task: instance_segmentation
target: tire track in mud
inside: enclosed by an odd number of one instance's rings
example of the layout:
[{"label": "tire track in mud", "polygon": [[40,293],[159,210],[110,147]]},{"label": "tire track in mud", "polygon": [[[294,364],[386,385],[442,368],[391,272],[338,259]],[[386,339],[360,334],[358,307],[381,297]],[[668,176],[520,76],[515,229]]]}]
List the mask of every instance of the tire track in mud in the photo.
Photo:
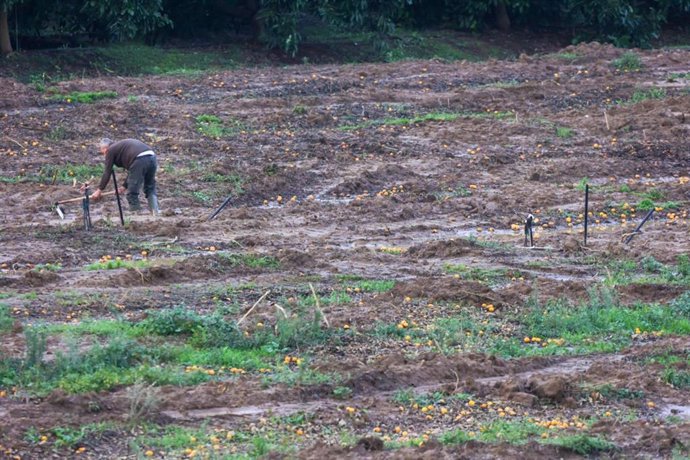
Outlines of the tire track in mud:
[{"label": "tire track in mud", "polygon": [[[234,407],[217,407],[184,411],[172,410],[161,411],[162,415],[171,419],[180,421],[221,417],[241,417],[258,418],[268,414],[275,416],[287,416],[299,412],[307,412],[326,409],[334,409],[345,404],[345,401],[326,398],[321,398],[317,400],[295,403],[272,403]],[[479,378],[470,380],[475,386],[484,387],[492,387],[499,383],[510,380],[525,380],[537,377],[542,378],[563,374],[567,374],[572,380],[573,375],[585,373],[593,364],[614,364],[625,359],[622,353],[613,355],[593,357],[589,356],[569,358],[541,368],[526,371]],[[436,383],[408,388],[401,387],[394,390],[377,391],[354,397],[348,404],[357,406],[357,401],[365,402],[369,405],[374,405],[372,401],[386,401],[393,397],[398,390],[409,389],[416,395],[446,389],[450,385],[454,385],[456,389],[461,385],[459,375],[455,382]],[[686,413],[690,413],[690,409],[685,407]]]}]

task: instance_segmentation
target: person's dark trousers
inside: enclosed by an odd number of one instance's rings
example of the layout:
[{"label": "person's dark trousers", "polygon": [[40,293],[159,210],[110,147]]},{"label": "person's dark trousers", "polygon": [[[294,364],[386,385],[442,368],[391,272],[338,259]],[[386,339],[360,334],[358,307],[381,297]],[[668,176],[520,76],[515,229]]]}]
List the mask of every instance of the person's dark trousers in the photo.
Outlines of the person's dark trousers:
[{"label": "person's dark trousers", "polygon": [[140,210],[139,193],[143,185],[144,193],[148,200],[151,211],[158,212],[155,174],[157,170],[157,161],[155,155],[146,155],[148,156],[139,157],[133,162],[128,171],[128,176],[125,185],[127,189],[127,199],[131,210],[136,211]]}]

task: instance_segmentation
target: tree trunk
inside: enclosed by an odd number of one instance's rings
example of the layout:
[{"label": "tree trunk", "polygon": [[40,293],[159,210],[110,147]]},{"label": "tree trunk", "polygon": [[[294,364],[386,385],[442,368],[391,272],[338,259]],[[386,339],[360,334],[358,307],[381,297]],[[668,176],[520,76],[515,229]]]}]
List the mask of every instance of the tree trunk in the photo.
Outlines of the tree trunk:
[{"label": "tree trunk", "polygon": [[7,11],[3,8],[0,12],[0,52],[4,55],[12,53],[12,46],[10,41],[10,37],[8,23],[8,15]]},{"label": "tree trunk", "polygon": [[499,1],[496,5],[495,13],[496,17],[496,21],[498,28],[502,31],[506,31],[510,30],[511,22],[507,10],[505,3],[503,1]]}]

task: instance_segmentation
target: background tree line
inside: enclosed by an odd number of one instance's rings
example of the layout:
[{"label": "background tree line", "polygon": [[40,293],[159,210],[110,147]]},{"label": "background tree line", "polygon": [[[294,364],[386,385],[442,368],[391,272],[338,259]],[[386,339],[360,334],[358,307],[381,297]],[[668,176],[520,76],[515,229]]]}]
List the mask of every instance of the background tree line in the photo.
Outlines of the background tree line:
[{"label": "background tree line", "polygon": [[0,48],[5,55],[15,46],[32,47],[32,41],[41,40],[44,45],[52,40],[55,46],[71,46],[128,39],[140,37],[152,42],[173,38],[181,39],[212,38],[228,32],[249,36],[271,47],[278,47],[294,55],[298,50],[305,24],[316,20],[344,31],[374,31],[384,36],[401,27],[412,29],[441,28],[478,31],[493,27],[505,30],[516,27],[539,31],[567,33],[575,40],[605,40],[620,46],[648,46],[666,24],[690,25],[690,0],[270,0],[192,0],[184,2],[169,0],[0,0]]}]

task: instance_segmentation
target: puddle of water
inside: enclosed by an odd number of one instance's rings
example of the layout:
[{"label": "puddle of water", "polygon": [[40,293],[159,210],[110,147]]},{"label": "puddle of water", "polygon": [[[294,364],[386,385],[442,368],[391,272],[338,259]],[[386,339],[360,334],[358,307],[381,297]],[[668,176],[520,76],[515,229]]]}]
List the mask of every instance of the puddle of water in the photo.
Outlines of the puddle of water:
[{"label": "puddle of water", "polygon": [[256,406],[228,407],[219,407],[187,411],[184,413],[180,411],[163,411],[162,414],[177,420],[202,419],[211,417],[228,416],[245,417],[243,416],[254,417],[265,414],[280,415],[278,416],[289,415],[297,412],[314,410],[329,403],[337,403],[328,399],[310,402],[286,404],[269,404]]},{"label": "puddle of water", "polygon": [[684,420],[690,420],[690,406],[677,405],[673,404],[669,404],[662,407],[659,413],[659,417],[663,418],[672,417],[676,417],[680,418]]}]

